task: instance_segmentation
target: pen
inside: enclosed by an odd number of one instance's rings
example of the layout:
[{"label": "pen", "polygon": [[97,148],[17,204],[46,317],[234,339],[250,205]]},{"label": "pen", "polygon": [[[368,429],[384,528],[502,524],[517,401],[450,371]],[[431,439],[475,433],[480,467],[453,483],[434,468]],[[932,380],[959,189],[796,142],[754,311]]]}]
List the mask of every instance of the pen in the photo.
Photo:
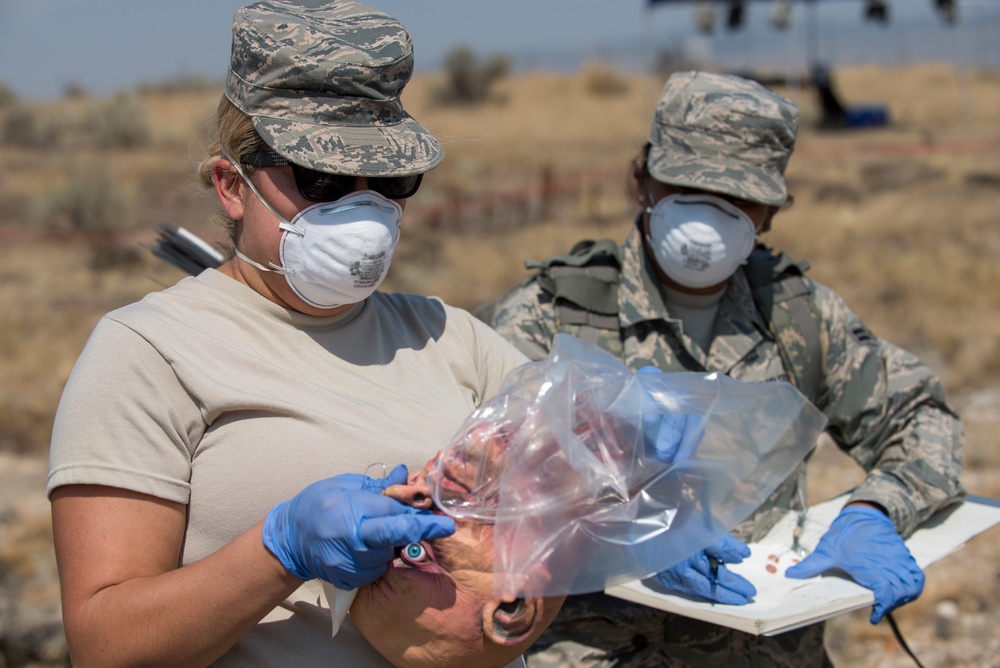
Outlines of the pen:
[{"label": "pen", "polygon": [[794,529],[793,530],[793,538],[791,550],[794,554],[800,557],[804,556],[806,551],[800,541],[805,519],[805,513],[800,511],[798,520]]},{"label": "pen", "polygon": [[794,554],[800,558],[808,555],[809,551],[801,545],[801,538],[806,520],[807,508],[803,491],[801,487],[798,489],[801,507],[797,512],[796,524],[793,530],[793,539],[791,549]]},{"label": "pen", "polygon": [[713,556],[709,556],[710,578],[713,587],[718,584],[718,572],[719,566],[723,561]]}]

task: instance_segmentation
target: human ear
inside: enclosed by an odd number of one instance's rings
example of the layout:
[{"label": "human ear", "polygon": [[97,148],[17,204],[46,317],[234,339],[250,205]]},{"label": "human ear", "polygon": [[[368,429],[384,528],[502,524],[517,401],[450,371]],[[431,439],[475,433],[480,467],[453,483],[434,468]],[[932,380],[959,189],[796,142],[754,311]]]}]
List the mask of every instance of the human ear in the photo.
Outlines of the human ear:
[{"label": "human ear", "polygon": [[536,598],[529,599],[519,598],[509,601],[494,598],[489,600],[483,609],[483,627],[485,635],[493,642],[499,645],[513,645],[525,641],[539,625],[543,600]]},{"label": "human ear", "polygon": [[756,229],[759,234],[770,232],[772,228],[772,222],[775,215],[780,209],[780,207],[769,207],[760,226]]},{"label": "human ear", "polygon": [[640,164],[637,159],[632,165],[632,189],[635,194],[638,205],[642,208],[653,205],[649,200],[648,188],[646,182],[648,175],[644,164]]},{"label": "human ear", "polygon": [[220,157],[213,166],[212,177],[216,192],[229,218],[234,221],[243,219],[242,178],[236,171],[229,160]]}]

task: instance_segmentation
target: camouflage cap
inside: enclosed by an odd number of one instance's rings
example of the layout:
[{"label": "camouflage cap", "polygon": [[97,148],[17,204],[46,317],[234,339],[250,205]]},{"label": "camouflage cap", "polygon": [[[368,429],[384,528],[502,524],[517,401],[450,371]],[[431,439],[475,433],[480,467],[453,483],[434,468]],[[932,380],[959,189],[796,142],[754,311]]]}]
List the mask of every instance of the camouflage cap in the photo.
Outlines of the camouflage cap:
[{"label": "camouflage cap", "polygon": [[779,205],[787,200],[784,172],[794,147],[799,116],[798,108],[790,101],[756,82],[735,76],[701,72],[679,72],[671,75],[662,92],[653,117],[649,138],[651,145],[648,158],[648,170],[654,178],[668,184],[719,193],[762,204]]},{"label": "camouflage cap", "polygon": [[272,0],[253,3],[239,9],[234,16],[230,66],[224,91],[230,101],[253,119],[254,127],[269,147],[296,164],[324,172],[370,176],[402,176],[426,172],[441,163],[445,151],[431,133],[404,112],[399,96],[413,71],[412,37],[396,19],[365,5],[351,1]]}]

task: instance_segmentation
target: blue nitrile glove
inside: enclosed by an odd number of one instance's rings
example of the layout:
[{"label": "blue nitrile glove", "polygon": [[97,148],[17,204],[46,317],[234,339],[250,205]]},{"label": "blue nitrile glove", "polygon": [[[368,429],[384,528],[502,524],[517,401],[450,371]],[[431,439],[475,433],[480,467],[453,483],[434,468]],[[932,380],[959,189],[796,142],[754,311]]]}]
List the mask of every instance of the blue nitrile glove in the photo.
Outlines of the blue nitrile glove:
[{"label": "blue nitrile glove", "polygon": [[383,489],[389,485],[406,483],[408,474],[405,465],[399,465],[384,479],[374,480],[359,474],[342,474],[311,484],[296,496],[277,505],[267,514],[262,533],[264,545],[275,555],[287,570],[302,580],[323,579],[347,591],[372,582],[385,572],[396,547],[419,541],[440,538],[454,533],[455,524],[452,518],[416,509],[369,489]]},{"label": "blue nitrile glove", "polygon": [[799,563],[787,569],[785,576],[792,578],[809,578],[831,569],[841,569],[857,583],[873,591],[875,602],[870,619],[872,624],[879,622],[885,614],[899,606],[914,600],[921,594],[924,584],[924,573],[917,564],[892,522],[881,510],[868,506],[846,506],[838,515],[813,552]]},{"label": "blue nitrile glove", "polygon": [[[681,562],[655,576],[656,580],[669,589],[675,592],[708,600],[714,602],[733,605],[744,605],[757,593],[754,585],[741,576],[726,569],[724,563],[739,563],[751,553],[750,549],[744,542],[727,534],[710,546]],[[710,558],[718,560],[717,582],[713,580]]]},{"label": "blue nitrile glove", "polygon": [[[642,424],[644,439],[648,447],[652,448],[658,460],[668,463],[673,463],[684,445],[684,452],[679,454],[684,458],[688,457],[699,439],[702,421],[700,415],[663,413],[660,407],[653,399],[648,404],[643,406]],[[662,373],[659,369],[653,366],[647,366],[639,369],[636,374],[647,374]]]}]

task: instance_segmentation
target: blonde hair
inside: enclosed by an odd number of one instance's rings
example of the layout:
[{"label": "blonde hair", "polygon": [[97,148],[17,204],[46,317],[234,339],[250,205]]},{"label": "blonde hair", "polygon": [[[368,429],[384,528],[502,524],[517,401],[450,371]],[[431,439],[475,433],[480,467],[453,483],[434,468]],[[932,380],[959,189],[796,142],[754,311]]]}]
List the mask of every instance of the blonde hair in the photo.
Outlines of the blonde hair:
[{"label": "blonde hair", "polygon": [[[201,161],[197,169],[198,178],[202,186],[208,189],[214,189],[213,174],[216,162],[224,156],[238,162],[242,165],[245,157],[254,152],[265,150],[269,148],[254,128],[252,118],[237,108],[224,94],[220,100],[208,124],[208,141],[207,156]],[[222,222],[231,240],[235,229],[235,222],[221,211]],[[252,168],[244,166],[244,171],[251,177]]]}]

